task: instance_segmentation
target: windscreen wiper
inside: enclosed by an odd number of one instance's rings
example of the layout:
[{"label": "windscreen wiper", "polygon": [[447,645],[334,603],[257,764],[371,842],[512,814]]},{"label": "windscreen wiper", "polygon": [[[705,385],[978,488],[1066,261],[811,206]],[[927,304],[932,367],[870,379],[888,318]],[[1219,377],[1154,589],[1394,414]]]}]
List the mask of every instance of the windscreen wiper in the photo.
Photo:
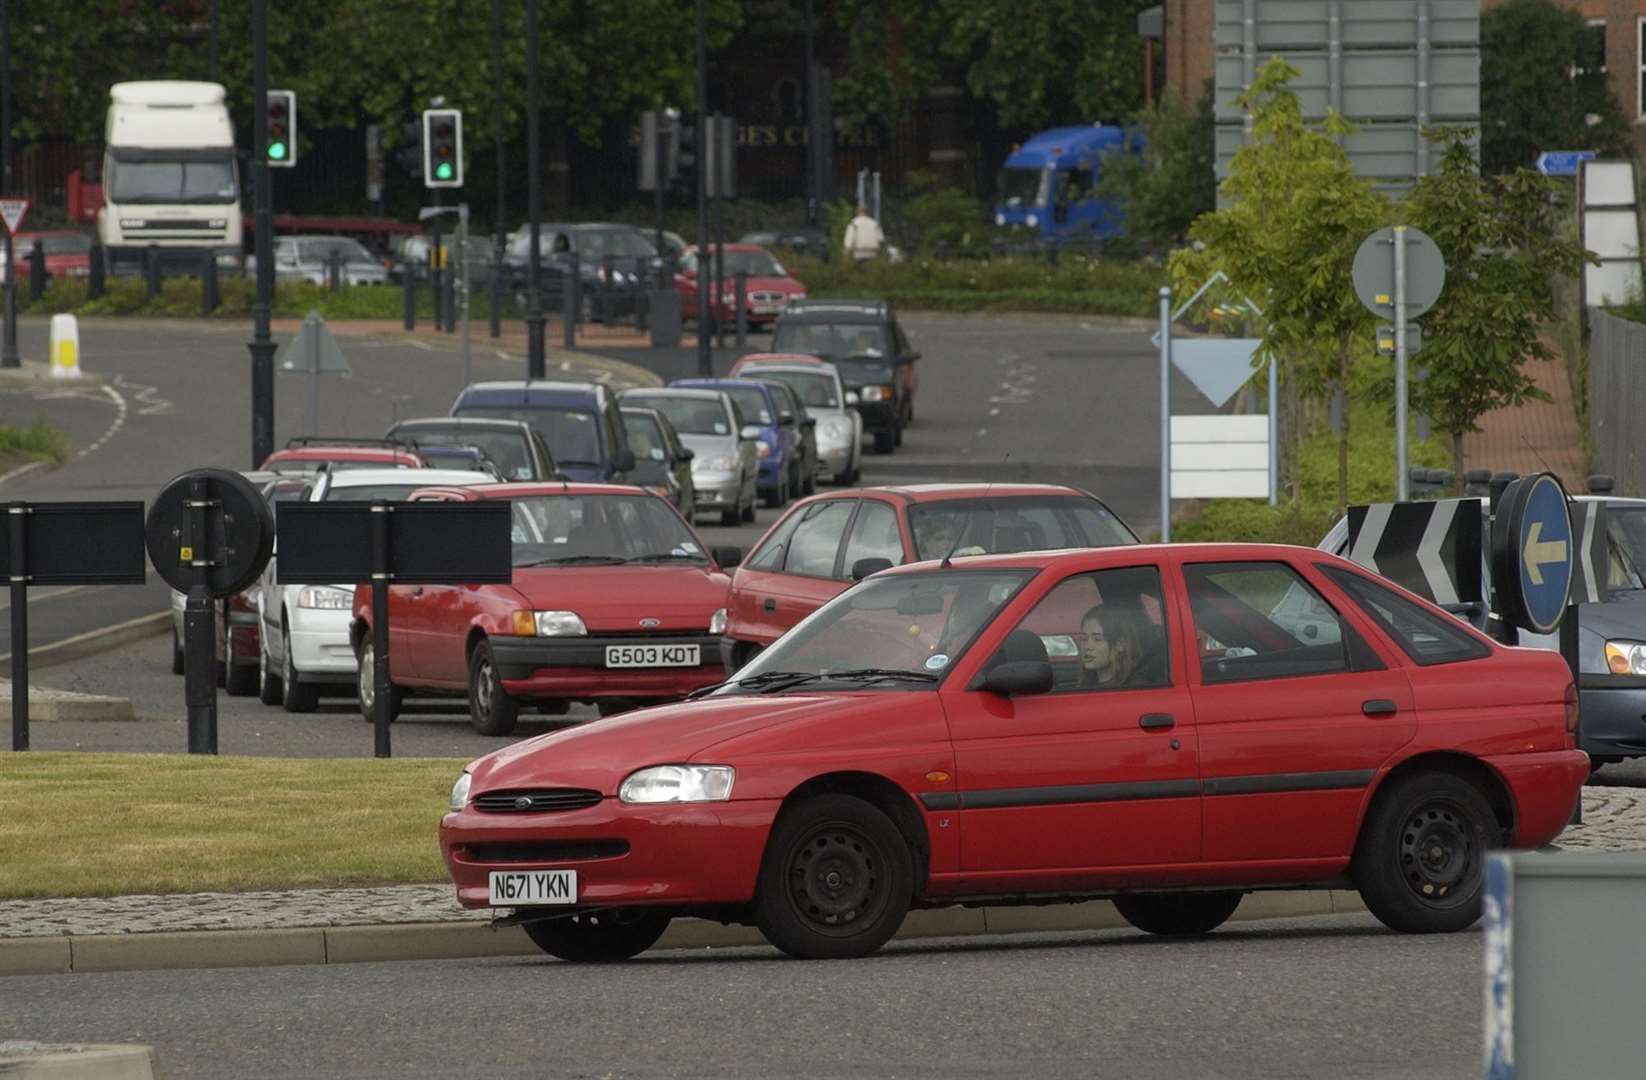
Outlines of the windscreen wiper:
[{"label": "windscreen wiper", "polygon": [[552,565],[583,564],[616,565],[625,564],[628,560],[621,557],[609,555],[589,554],[551,557],[519,564],[515,568],[525,568]]},{"label": "windscreen wiper", "polygon": [[[884,680],[898,680],[934,683],[938,682],[938,676],[929,673],[904,669],[874,668],[863,668],[815,673],[764,673],[752,679],[764,680],[767,675],[789,674],[793,677],[783,681],[759,682],[758,687],[760,693],[772,693],[809,683],[832,681],[857,682],[872,682]],[[747,685],[746,681],[739,680],[739,685]]]},{"label": "windscreen wiper", "polygon": [[626,560],[630,563],[661,562],[666,561],[705,561],[704,556],[699,554],[679,553],[668,552],[670,553],[652,553],[636,556]]}]

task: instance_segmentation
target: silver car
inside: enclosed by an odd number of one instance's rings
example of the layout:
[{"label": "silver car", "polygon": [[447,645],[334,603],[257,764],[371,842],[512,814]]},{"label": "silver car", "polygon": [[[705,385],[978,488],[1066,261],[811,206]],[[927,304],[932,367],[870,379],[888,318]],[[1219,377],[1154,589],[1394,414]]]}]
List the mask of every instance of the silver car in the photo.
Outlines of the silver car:
[{"label": "silver car", "polygon": [[817,475],[820,480],[831,480],[838,485],[848,485],[861,476],[862,415],[848,400],[846,391],[835,365],[824,361],[745,360],[737,363],[734,376],[778,381],[789,387],[816,421]]},{"label": "silver car", "polygon": [[341,259],[341,281],[343,285],[384,284],[388,283],[388,271],[383,263],[360,243],[352,238],[316,235],[278,237],[274,246],[276,280],[301,280],[319,286],[328,285],[330,278],[330,269],[334,259]]},{"label": "silver car", "polygon": [[734,401],[721,390],[678,388],[639,388],[624,391],[618,396],[621,404],[653,408],[670,420],[685,447],[693,451],[692,468],[697,514],[719,513],[725,526],[754,521],[758,474],[757,441],[761,429],[746,425]]}]

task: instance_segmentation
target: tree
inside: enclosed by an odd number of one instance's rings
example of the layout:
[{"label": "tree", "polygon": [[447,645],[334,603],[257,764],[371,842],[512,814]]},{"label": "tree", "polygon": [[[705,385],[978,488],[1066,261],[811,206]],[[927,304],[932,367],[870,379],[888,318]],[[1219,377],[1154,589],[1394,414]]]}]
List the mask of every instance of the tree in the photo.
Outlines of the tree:
[{"label": "tree", "polygon": [[1164,250],[1182,241],[1199,215],[1214,210],[1216,205],[1215,132],[1211,85],[1209,81],[1196,108],[1191,110],[1169,97],[1137,114],[1144,136],[1143,157],[1117,150],[1106,154],[1100,167],[1099,194],[1116,201],[1124,210],[1128,234]]},{"label": "tree", "polygon": [[[1334,139],[1353,130],[1338,114],[1329,113],[1321,131],[1305,124],[1297,96],[1288,85],[1300,72],[1279,57],[1264,64],[1239,102],[1251,118],[1252,139],[1234,155],[1222,191],[1231,204],[1197,219],[1189,233],[1199,248],[1174,251],[1168,266],[1176,289],[1185,296],[1221,269],[1233,294],[1249,297],[1261,308],[1259,364],[1274,356],[1286,401],[1281,426],[1281,479],[1296,495],[1296,456],[1304,432],[1299,421],[1298,395],[1323,395],[1333,383],[1347,386],[1352,362],[1371,341],[1371,317],[1353,292],[1351,270],[1354,253],[1364,237],[1384,223],[1389,209],[1367,180],[1355,174],[1345,151]],[[1339,502],[1347,501],[1348,416],[1344,416],[1339,443]]]},{"label": "tree", "polygon": [[1607,83],[1603,50],[1598,48],[1594,32],[1579,13],[1546,0],[1509,0],[1481,14],[1481,163],[1488,172],[1498,173],[1533,164],[1540,151],[1559,149],[1593,149],[1605,156],[1628,156],[1629,125]]},{"label": "tree", "polygon": [[1402,206],[1408,221],[1433,237],[1447,263],[1446,285],[1435,306],[1423,316],[1422,362],[1429,374],[1409,388],[1412,407],[1430,416],[1437,429],[1450,433],[1455,476],[1463,476],[1463,434],[1479,430],[1478,419],[1487,411],[1547,397],[1524,370],[1526,360],[1549,361],[1553,355],[1540,336],[1541,326],[1556,319],[1552,281],[1556,275],[1576,275],[1590,255],[1556,218],[1555,182],[1525,167],[1497,176],[1480,176],[1467,128],[1427,130],[1424,135],[1443,149],[1438,169],[1419,179]]}]

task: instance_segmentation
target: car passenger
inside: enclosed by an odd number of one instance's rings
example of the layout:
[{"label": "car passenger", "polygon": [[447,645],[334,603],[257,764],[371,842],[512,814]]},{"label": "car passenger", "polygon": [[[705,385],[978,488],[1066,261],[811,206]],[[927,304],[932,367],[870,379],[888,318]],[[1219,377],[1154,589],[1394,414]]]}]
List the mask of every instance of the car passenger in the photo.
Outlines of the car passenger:
[{"label": "car passenger", "polygon": [[1106,689],[1160,684],[1150,673],[1155,668],[1152,644],[1158,645],[1159,635],[1140,608],[1117,605],[1096,605],[1082,616],[1079,632],[1071,635],[1079,649],[1082,671],[1080,689]]}]

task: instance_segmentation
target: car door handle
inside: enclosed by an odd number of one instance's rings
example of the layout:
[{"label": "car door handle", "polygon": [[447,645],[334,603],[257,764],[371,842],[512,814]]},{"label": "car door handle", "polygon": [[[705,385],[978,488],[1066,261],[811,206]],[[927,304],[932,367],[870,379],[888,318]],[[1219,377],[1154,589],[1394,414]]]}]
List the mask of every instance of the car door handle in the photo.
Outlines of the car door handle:
[{"label": "car door handle", "polygon": [[763,602],[762,607],[765,612],[770,613],[777,611],[777,603],[775,599],[771,598],[766,598]]},{"label": "car door handle", "polygon": [[1146,730],[1161,730],[1173,728],[1176,724],[1173,715],[1161,713],[1153,713],[1140,716],[1139,727]]},{"label": "car door handle", "polygon": [[1396,715],[1398,708],[1394,701],[1387,699],[1371,699],[1363,702],[1361,708],[1362,713],[1368,717]]}]

